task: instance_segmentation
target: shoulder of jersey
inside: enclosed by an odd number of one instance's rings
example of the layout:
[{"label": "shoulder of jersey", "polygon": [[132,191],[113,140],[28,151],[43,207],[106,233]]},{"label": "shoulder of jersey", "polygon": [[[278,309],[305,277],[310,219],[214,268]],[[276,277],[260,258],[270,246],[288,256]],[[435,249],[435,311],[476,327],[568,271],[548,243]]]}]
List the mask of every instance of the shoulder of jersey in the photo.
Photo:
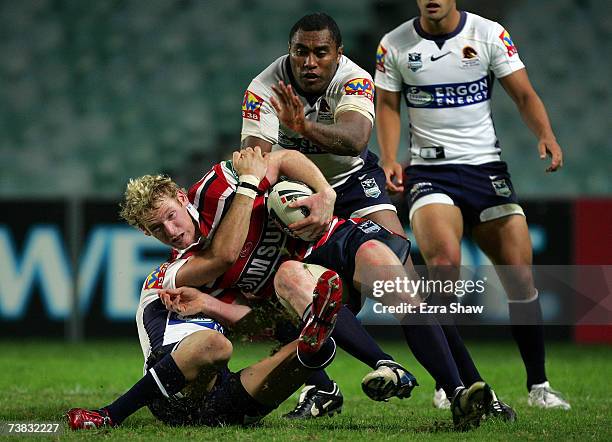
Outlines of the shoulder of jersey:
[{"label": "shoulder of jersey", "polygon": [[467,18],[466,28],[469,26],[479,29],[486,32],[488,31],[492,31],[498,28],[504,27],[499,23],[476,14],[468,12],[466,12]]},{"label": "shoulder of jersey", "polygon": [[252,80],[262,85],[269,86],[277,83],[279,79],[284,79],[284,65],[285,61],[288,56],[289,55],[285,54],[274,61]]},{"label": "shoulder of jersey", "polygon": [[370,73],[365,70],[358,65],[347,57],[343,55],[338,69],[331,83],[335,83],[341,86],[343,86],[346,82],[356,78],[365,78],[370,80],[372,79]]},{"label": "shoulder of jersey", "polygon": [[417,18],[413,18],[403,23],[386,34],[385,34],[384,38],[386,45],[396,47],[401,47],[401,46],[414,44],[416,40],[420,39],[414,28],[414,22]]}]

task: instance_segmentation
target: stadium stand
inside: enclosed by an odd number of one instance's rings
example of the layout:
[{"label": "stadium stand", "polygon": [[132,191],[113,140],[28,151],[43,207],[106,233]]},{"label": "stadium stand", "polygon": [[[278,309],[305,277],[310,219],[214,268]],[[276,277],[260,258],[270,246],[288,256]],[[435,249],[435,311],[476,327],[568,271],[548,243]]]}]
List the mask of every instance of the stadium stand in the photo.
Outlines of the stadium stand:
[{"label": "stadium stand", "polygon": [[[221,2],[149,0],[145,6],[141,1],[85,2],[62,0],[26,0],[0,3],[0,106],[0,197],[85,195],[117,197],[128,177],[155,171],[195,173],[239,144],[241,94],[252,77],[285,51],[288,31],[293,22],[307,11],[324,10],[336,18],[343,32],[347,53],[372,70],[366,63],[372,46],[390,26],[376,15],[381,3],[370,0],[312,1],[265,1],[225,0]],[[612,53],[612,10],[606,0],[542,0],[535,15],[532,2],[522,1],[504,9],[501,19],[515,39],[534,84],[547,105],[566,156],[567,169],[552,179],[542,180],[543,164],[537,161],[534,140],[518,117],[512,103],[497,89],[495,121],[521,196],[545,196],[611,193],[610,169],[612,150],[607,132],[611,119],[609,78],[612,62],[606,55]],[[387,1],[398,9],[401,2]],[[183,178],[189,183],[196,175]]]}]

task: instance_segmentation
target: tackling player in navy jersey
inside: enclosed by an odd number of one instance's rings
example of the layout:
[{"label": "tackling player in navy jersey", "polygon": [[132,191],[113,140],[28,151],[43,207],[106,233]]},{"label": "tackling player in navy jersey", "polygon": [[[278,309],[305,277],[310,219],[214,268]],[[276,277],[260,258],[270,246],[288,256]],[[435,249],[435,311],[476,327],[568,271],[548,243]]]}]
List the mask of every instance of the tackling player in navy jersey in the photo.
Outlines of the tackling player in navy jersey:
[{"label": "tackling player in navy jersey", "polygon": [[[552,158],[546,172],[554,172],[563,165],[562,152],[551,127],[544,105],[532,87],[513,40],[501,25],[474,14],[457,10],[455,0],[416,0],[421,15],[397,27],[382,38],[376,54],[377,132],[388,191],[404,193],[410,204],[410,223],[420,249],[433,277],[445,280],[457,280],[461,261],[460,242],[465,228],[470,230],[473,238],[495,265],[508,297],[512,331],[527,370],[528,401],[531,406],[570,409],[569,403],[550,387],[545,373],[544,340],[540,306],[531,271],[532,249],[525,216],[519,204],[506,165],[499,157],[501,149],[492,121],[490,99],[495,76],[514,101],[523,119],[537,138],[540,159]],[[447,324],[444,329],[465,383],[473,382],[481,379],[453,324]],[[402,166],[396,161],[400,135],[400,103],[403,98],[407,106],[410,123],[411,164],[406,170],[407,181],[403,183]],[[449,406],[442,391],[436,391],[435,406]]]}]

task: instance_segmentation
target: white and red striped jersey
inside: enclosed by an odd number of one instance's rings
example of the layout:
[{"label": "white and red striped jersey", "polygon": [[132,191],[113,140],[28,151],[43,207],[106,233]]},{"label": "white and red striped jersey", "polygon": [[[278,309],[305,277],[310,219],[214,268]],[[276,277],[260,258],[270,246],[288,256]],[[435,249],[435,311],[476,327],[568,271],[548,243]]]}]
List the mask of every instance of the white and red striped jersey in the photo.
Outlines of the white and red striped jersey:
[{"label": "white and red striped jersey", "polygon": [[[254,201],[249,229],[243,248],[238,259],[231,268],[222,275],[202,288],[202,290],[227,302],[233,302],[239,292],[266,297],[274,293],[272,284],[274,272],[283,261],[291,259],[301,259],[305,253],[309,243],[288,236],[267,216],[266,201],[270,184],[265,177],[259,185],[260,192]],[[171,259],[159,267],[145,283],[143,290],[176,287],[175,278],[180,267],[185,264],[194,253],[208,246],[223,217],[228,210],[238,185],[238,177],[232,167],[230,160],[216,165],[188,190],[188,195],[191,205],[187,209],[199,226],[201,234],[200,240],[185,250],[173,250]],[[232,288],[237,290],[226,290]]]}]

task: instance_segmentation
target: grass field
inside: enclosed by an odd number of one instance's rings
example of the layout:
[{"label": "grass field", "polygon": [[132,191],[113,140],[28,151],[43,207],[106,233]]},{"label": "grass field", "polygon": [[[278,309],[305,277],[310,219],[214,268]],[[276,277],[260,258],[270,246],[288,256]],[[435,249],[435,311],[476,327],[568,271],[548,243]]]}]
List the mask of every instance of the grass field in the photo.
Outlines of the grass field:
[{"label": "grass field", "polygon": [[[571,402],[573,409],[569,411],[533,409],[527,406],[523,369],[517,350],[511,342],[490,344],[475,343],[470,346],[481,371],[503,399],[514,406],[520,418],[515,424],[487,420],[479,429],[463,434],[453,432],[449,411],[432,409],[431,402],[433,382],[402,345],[397,343],[386,343],[382,346],[408,366],[418,378],[421,386],[414,391],[412,398],[381,403],[370,401],[360,390],[360,378],[368,371],[365,366],[341,352],[328,371],[339,384],[345,396],[344,410],[340,416],[295,423],[284,420],[279,416],[295,404],[296,395],[254,428],[169,428],[160,423],[145,409],[130,417],[121,428],[73,433],[64,425],[59,439],[109,438],[121,440],[159,440],[164,439],[187,440],[371,440],[491,440],[612,440],[612,389],[609,378],[612,371],[612,353],[610,347],[596,346],[579,347],[569,344],[551,344],[548,348],[548,373],[554,387],[562,391]],[[15,421],[62,422],[62,413],[73,406],[96,407],[109,403],[140,378],[142,367],[142,357],[137,340],[129,341],[99,341],[78,345],[70,345],[57,342],[1,341],[0,361],[0,422]],[[267,355],[270,346],[250,344],[236,345],[230,369],[238,369]]]}]

